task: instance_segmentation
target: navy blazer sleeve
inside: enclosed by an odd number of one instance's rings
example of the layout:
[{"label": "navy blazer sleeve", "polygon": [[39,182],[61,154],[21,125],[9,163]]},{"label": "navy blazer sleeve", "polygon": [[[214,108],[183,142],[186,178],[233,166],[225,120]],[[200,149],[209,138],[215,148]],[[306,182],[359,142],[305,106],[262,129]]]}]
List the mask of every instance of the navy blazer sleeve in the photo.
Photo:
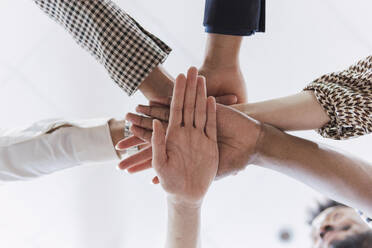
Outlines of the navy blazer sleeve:
[{"label": "navy blazer sleeve", "polygon": [[265,0],[206,0],[204,20],[204,24],[206,32],[230,35],[246,36],[254,34],[256,32],[265,32]]}]

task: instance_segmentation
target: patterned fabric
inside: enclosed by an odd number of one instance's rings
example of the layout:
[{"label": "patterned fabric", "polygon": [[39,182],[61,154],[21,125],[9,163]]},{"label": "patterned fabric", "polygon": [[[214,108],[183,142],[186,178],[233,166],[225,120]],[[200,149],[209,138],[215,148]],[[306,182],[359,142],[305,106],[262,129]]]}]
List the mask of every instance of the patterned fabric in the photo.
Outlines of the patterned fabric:
[{"label": "patterned fabric", "polygon": [[155,36],[145,30],[131,17],[114,3],[108,0],[34,0],[37,5],[53,19],[62,25],[82,47],[88,50],[99,62],[103,64],[112,79],[129,95],[133,94],[141,83],[155,67],[164,62],[171,50],[168,46]]},{"label": "patterned fabric", "polygon": [[372,55],[343,71],[325,75],[316,80],[305,88],[305,90],[313,90],[317,99],[329,116],[331,120],[328,124],[318,130],[321,135],[326,138],[330,138],[338,140],[361,136],[372,132]]}]

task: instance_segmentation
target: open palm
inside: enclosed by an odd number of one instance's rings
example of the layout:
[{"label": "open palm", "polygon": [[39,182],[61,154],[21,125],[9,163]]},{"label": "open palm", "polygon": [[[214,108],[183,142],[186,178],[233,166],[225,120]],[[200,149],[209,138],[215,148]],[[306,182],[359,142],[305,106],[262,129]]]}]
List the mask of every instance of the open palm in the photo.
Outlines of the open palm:
[{"label": "open palm", "polygon": [[218,155],[216,123],[216,106],[214,98],[207,98],[206,93],[205,80],[201,77],[197,78],[197,70],[194,68],[190,68],[187,79],[182,74],[178,77],[176,83],[170,110],[170,117],[168,127],[166,131],[160,121],[154,121],[152,141],[153,153],[152,166],[155,170],[158,176],[160,182],[166,192],[187,201],[193,202],[201,200],[205,194],[209,186],[216,176],[218,163]]}]

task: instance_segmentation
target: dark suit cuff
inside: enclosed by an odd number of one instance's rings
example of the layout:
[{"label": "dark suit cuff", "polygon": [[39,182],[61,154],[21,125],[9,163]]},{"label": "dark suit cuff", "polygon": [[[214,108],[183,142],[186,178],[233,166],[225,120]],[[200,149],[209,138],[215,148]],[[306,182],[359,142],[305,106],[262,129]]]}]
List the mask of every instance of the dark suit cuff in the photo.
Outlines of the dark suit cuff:
[{"label": "dark suit cuff", "polygon": [[230,1],[222,0],[206,0],[204,20],[205,31],[208,33],[214,33],[230,35],[247,36],[251,35],[257,32],[265,32],[265,0],[228,0]]},{"label": "dark suit cuff", "polygon": [[206,26],[205,28],[205,32],[210,33],[221,34],[225,35],[244,36],[249,36],[255,34],[257,30],[247,29],[239,29],[221,28],[209,26]]}]

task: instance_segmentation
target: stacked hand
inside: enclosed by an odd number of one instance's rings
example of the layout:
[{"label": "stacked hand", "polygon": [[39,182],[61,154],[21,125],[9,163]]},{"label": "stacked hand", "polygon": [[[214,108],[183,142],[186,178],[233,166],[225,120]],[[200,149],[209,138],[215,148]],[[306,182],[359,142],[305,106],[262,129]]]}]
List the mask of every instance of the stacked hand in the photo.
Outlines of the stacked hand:
[{"label": "stacked hand", "polygon": [[171,104],[169,124],[166,131],[161,122],[157,120],[153,120],[153,135],[152,139],[153,155],[152,165],[156,172],[163,188],[174,200],[190,203],[199,203],[202,199],[214,178],[217,172],[218,160],[218,153],[216,129],[216,104],[213,97],[207,98],[206,93],[205,80],[201,77],[197,77],[197,69],[191,68],[188,73],[187,80],[183,74],[177,78],[173,95],[173,100]]},{"label": "stacked hand", "polygon": [[[218,178],[237,173],[245,168],[247,164],[252,163],[255,157],[256,151],[256,144],[261,132],[261,124],[241,113],[227,106],[217,104],[217,138],[219,153],[219,163],[217,177]],[[145,142],[150,142],[152,135],[152,121],[154,118],[162,121],[162,126],[166,129],[170,113],[168,106],[153,104],[149,106],[138,106],[136,111],[149,117],[132,114],[128,114],[126,119],[133,123],[131,130],[135,136],[120,141],[117,146],[120,149],[126,149],[132,146]],[[141,171],[146,169],[151,168],[152,148],[148,147],[142,151],[124,160],[119,164],[119,168],[128,170],[128,172],[133,173]],[[154,183],[157,183],[156,178]]]},{"label": "stacked hand", "polygon": [[247,103],[247,97],[244,77],[241,72],[240,67],[236,65],[232,66],[222,65],[223,66],[209,65],[204,64],[199,70],[199,74],[205,77],[207,81],[207,92],[209,96],[215,96],[218,103],[227,105]]}]

